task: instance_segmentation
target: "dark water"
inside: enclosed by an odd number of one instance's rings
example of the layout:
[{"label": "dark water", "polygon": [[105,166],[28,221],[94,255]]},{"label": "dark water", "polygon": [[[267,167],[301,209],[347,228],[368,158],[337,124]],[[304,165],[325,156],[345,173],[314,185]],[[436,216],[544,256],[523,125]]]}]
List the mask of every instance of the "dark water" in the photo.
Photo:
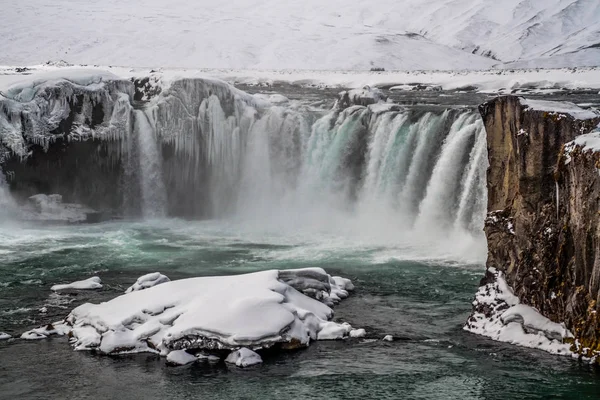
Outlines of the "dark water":
[{"label": "dark water", "polygon": [[[335,309],[336,318],[367,329],[368,338],[314,343],[305,351],[265,355],[263,365],[243,370],[220,363],[173,368],[166,367],[163,359],[149,354],[109,357],[73,351],[64,337],[32,342],[18,340],[0,343],[0,399],[132,399],[136,398],[263,399],[313,398],[318,399],[595,399],[600,397],[600,375],[590,367],[573,360],[487,340],[461,331],[484,267],[469,260],[469,251],[463,256],[442,252],[441,248],[389,239],[372,241],[360,236],[327,232],[269,231],[223,222],[190,222],[170,220],[143,223],[122,222],[64,227],[3,227],[0,231],[0,329],[17,336],[27,329],[63,318],[74,306],[88,301],[99,302],[120,294],[140,275],[158,270],[174,279],[192,276],[244,273],[263,269],[320,266],[330,273],[352,278],[358,290]],[[106,285],[101,291],[85,291],[59,296],[50,294],[50,285],[86,278],[97,273]],[[389,333],[400,339],[391,343],[379,340]]]}]

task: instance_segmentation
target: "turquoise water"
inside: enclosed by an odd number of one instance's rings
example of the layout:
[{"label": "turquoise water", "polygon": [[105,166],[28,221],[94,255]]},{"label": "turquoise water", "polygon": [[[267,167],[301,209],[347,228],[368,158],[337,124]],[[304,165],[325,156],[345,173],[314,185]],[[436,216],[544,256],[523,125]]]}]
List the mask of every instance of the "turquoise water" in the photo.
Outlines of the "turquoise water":
[{"label": "turquoise water", "polygon": [[[119,295],[143,273],[159,271],[174,279],[206,275],[233,274],[276,268],[323,267],[330,273],[351,278],[357,287],[354,294],[335,308],[336,318],[367,329],[368,338],[314,343],[307,350],[266,355],[263,366],[242,370],[221,364],[169,368],[156,356],[144,354],[120,357],[107,357],[72,351],[64,337],[32,342],[17,340],[0,343],[0,399],[43,398],[118,398],[285,399],[289,398],[370,399],[500,399],[599,398],[600,378],[594,369],[571,359],[503,344],[469,334],[461,329],[470,311],[470,304],[484,270],[481,262],[470,261],[468,251],[462,256],[422,242],[418,245],[408,240],[371,240],[356,233],[293,229],[263,229],[229,221],[192,222],[173,219],[145,222],[113,222],[94,225],[29,227],[22,225],[0,229],[0,330],[18,335],[27,329],[65,317],[72,308],[86,301],[99,302]],[[56,296],[50,292],[50,285],[88,278],[91,274],[102,277],[104,289]],[[400,340],[390,343],[377,340],[390,333]]]}]

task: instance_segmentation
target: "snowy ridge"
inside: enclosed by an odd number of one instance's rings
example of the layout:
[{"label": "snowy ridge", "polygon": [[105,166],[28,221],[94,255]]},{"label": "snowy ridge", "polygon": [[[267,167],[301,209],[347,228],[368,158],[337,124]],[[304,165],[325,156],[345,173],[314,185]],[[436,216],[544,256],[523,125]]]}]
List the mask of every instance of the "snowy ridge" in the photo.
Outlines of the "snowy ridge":
[{"label": "snowy ridge", "polygon": [[[126,4],[116,0],[107,0],[97,8],[84,2],[33,0],[8,6],[0,18],[0,32],[5,39],[0,44],[0,62],[16,65],[31,64],[60,59],[75,63],[122,65],[125,61],[134,66],[270,69],[312,69],[367,70],[373,67],[408,70],[423,69],[483,69],[509,61],[518,65],[551,67],[597,65],[600,59],[600,6],[596,0],[509,0],[501,2],[490,0],[380,0],[376,4],[335,0],[325,2],[314,0],[247,0],[232,3],[176,0],[169,2],[162,0],[133,1]],[[56,28],[56,20],[69,20],[69,24]]]},{"label": "snowy ridge", "polygon": [[[473,303],[474,311],[463,329],[472,333],[488,337],[496,341],[505,342],[520,346],[543,350],[553,354],[571,356],[576,358],[581,356],[572,350],[573,334],[565,328],[564,324],[556,323],[541,315],[536,309],[520,303],[519,299],[515,296],[503,277],[502,272],[489,268],[486,275],[487,283],[479,288]],[[575,342],[573,346],[579,346]]]}]

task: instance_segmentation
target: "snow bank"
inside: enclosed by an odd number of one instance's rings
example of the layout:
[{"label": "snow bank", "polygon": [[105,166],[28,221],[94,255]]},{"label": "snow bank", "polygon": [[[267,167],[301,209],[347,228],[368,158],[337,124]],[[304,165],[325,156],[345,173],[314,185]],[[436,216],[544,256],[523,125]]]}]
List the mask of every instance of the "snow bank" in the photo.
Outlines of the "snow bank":
[{"label": "snow bank", "polygon": [[528,107],[530,110],[545,111],[556,114],[564,114],[569,115],[575,119],[585,120],[589,119],[600,118],[600,113],[596,111],[582,109],[574,103],[566,102],[560,102],[540,100],[535,100],[520,98],[520,103],[524,106]]},{"label": "snow bank", "polygon": [[225,360],[226,363],[234,364],[239,367],[247,367],[259,364],[263,362],[259,354],[247,348],[241,348],[241,349],[234,351],[229,354]]},{"label": "snow bank", "polygon": [[489,273],[493,274],[495,280],[479,288],[474,303],[475,311],[464,326],[464,330],[496,340],[530,348],[539,349],[555,354],[564,355],[573,355],[570,344],[565,343],[565,339],[574,337],[562,324],[556,323],[541,315],[538,311],[531,307],[520,303],[519,299],[515,296],[503,277],[502,273],[493,269],[488,269]]},{"label": "snow bank", "polygon": [[52,291],[60,291],[73,289],[74,290],[82,290],[101,289],[103,286],[99,277],[95,276],[85,280],[79,281],[74,282],[66,284],[61,284],[53,285],[51,288]]},{"label": "snow bank", "polygon": [[125,293],[128,293],[145,289],[164,283],[171,281],[167,276],[163,275],[158,272],[154,272],[156,273],[151,273],[144,275],[137,279],[137,280],[132,286],[127,289]]},{"label": "snow bank", "polygon": [[101,304],[84,304],[74,309],[66,319],[72,338],[72,344],[76,350],[96,350],[105,354],[113,354],[137,352],[153,352],[165,355],[178,350],[186,350],[190,352],[234,350],[246,347],[252,350],[264,349],[279,344],[284,348],[295,348],[308,346],[311,340],[324,339],[340,339],[348,336],[352,328],[349,324],[332,322],[333,311],[325,303],[332,304],[348,296],[348,291],[354,288],[349,280],[339,277],[332,277],[320,268],[278,271],[274,270],[234,276],[192,278],[167,282],[139,291],[133,291]]}]

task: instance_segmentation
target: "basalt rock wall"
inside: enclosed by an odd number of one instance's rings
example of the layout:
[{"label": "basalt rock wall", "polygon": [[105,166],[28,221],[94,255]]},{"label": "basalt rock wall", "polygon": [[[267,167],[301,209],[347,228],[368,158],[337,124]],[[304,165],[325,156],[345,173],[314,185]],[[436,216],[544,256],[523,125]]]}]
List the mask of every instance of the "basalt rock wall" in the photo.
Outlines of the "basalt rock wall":
[{"label": "basalt rock wall", "polygon": [[562,107],[550,102],[535,102],[535,107],[522,98],[509,96],[497,98],[481,106],[480,111],[487,131],[489,167],[487,175],[488,197],[488,215],[485,226],[489,252],[486,266],[500,270],[522,303],[535,307],[545,316],[556,322],[563,322],[575,335],[575,350],[582,352],[600,351],[600,327],[597,316],[600,287],[600,251],[598,238],[600,194],[599,156],[596,152],[582,151],[575,146],[569,157],[565,153],[565,145],[580,135],[590,132],[600,123],[600,116],[568,104]]}]

